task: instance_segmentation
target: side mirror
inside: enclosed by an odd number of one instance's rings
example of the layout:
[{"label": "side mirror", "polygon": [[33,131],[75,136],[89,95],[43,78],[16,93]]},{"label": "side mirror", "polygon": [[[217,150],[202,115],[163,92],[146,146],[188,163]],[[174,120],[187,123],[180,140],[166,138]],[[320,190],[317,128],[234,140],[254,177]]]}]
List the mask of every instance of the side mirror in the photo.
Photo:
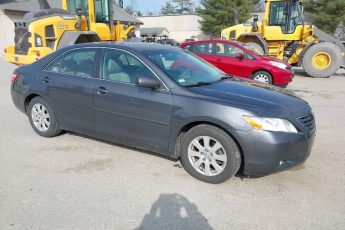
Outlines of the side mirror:
[{"label": "side mirror", "polygon": [[244,59],[244,57],[243,53],[237,53],[236,56],[236,58],[240,60]]},{"label": "side mirror", "polygon": [[258,15],[254,15],[253,21],[256,22],[260,21],[259,20],[259,16]]},{"label": "side mirror", "polygon": [[145,88],[157,89],[158,88],[162,85],[161,84],[157,79],[150,77],[139,77],[136,83],[137,86]]}]

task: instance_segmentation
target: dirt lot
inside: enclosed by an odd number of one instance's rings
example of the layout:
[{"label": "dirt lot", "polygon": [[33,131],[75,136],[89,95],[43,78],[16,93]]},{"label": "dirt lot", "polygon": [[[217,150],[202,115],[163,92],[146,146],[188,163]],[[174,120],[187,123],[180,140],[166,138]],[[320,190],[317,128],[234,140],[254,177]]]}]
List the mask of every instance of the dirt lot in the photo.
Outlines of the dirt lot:
[{"label": "dirt lot", "polygon": [[[345,71],[329,79],[314,79],[303,76],[296,77],[293,83],[288,87],[309,102],[314,108],[318,128],[316,142],[310,158],[303,165],[288,171],[256,179],[243,179],[236,177],[221,185],[211,185],[195,180],[182,169],[179,162],[171,161],[156,155],[68,133],[52,139],[46,139],[38,136],[32,130],[26,117],[13,106],[9,92],[9,85],[11,73],[15,67],[0,60],[0,189],[0,229],[235,229],[344,229],[345,221],[345,142],[344,134],[345,126]],[[297,70],[299,75],[304,74]]]}]

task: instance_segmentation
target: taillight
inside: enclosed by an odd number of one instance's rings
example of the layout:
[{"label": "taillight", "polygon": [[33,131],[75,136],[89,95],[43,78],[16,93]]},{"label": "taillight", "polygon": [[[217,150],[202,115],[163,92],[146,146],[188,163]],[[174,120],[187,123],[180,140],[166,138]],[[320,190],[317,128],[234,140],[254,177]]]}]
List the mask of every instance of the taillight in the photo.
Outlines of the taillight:
[{"label": "taillight", "polygon": [[40,57],[40,52],[36,52],[36,56],[39,57]]},{"label": "taillight", "polygon": [[16,82],[20,75],[19,73],[13,73],[11,79],[11,83],[14,84]]}]

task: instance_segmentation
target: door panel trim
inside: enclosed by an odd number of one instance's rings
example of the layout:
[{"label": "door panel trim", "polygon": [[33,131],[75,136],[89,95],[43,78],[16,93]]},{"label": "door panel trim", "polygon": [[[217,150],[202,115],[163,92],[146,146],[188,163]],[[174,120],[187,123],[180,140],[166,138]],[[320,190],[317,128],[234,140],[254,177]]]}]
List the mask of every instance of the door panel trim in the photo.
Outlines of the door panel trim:
[{"label": "door panel trim", "polygon": [[148,119],[146,119],[139,117],[128,115],[123,113],[119,113],[105,110],[96,108],[93,109],[96,111],[106,113],[114,115],[128,118],[136,120],[142,120],[140,121],[150,122],[156,124],[158,124],[166,126],[168,125],[168,123],[156,121]]}]

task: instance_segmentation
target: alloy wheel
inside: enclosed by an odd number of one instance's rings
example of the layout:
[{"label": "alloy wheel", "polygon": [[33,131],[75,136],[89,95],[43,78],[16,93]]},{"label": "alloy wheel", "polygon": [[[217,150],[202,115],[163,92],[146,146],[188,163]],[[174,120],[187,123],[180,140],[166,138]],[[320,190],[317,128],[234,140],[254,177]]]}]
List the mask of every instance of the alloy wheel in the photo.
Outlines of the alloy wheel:
[{"label": "alloy wheel", "polygon": [[50,116],[48,111],[45,106],[39,103],[37,103],[32,107],[31,114],[32,122],[38,130],[42,132],[46,132],[49,129],[50,125]]},{"label": "alloy wheel", "polygon": [[199,136],[191,141],[188,148],[188,155],[189,161],[195,170],[203,175],[208,176],[215,176],[223,172],[226,166],[227,162],[227,156],[224,148],[221,143],[217,140],[211,137],[207,136]]}]

